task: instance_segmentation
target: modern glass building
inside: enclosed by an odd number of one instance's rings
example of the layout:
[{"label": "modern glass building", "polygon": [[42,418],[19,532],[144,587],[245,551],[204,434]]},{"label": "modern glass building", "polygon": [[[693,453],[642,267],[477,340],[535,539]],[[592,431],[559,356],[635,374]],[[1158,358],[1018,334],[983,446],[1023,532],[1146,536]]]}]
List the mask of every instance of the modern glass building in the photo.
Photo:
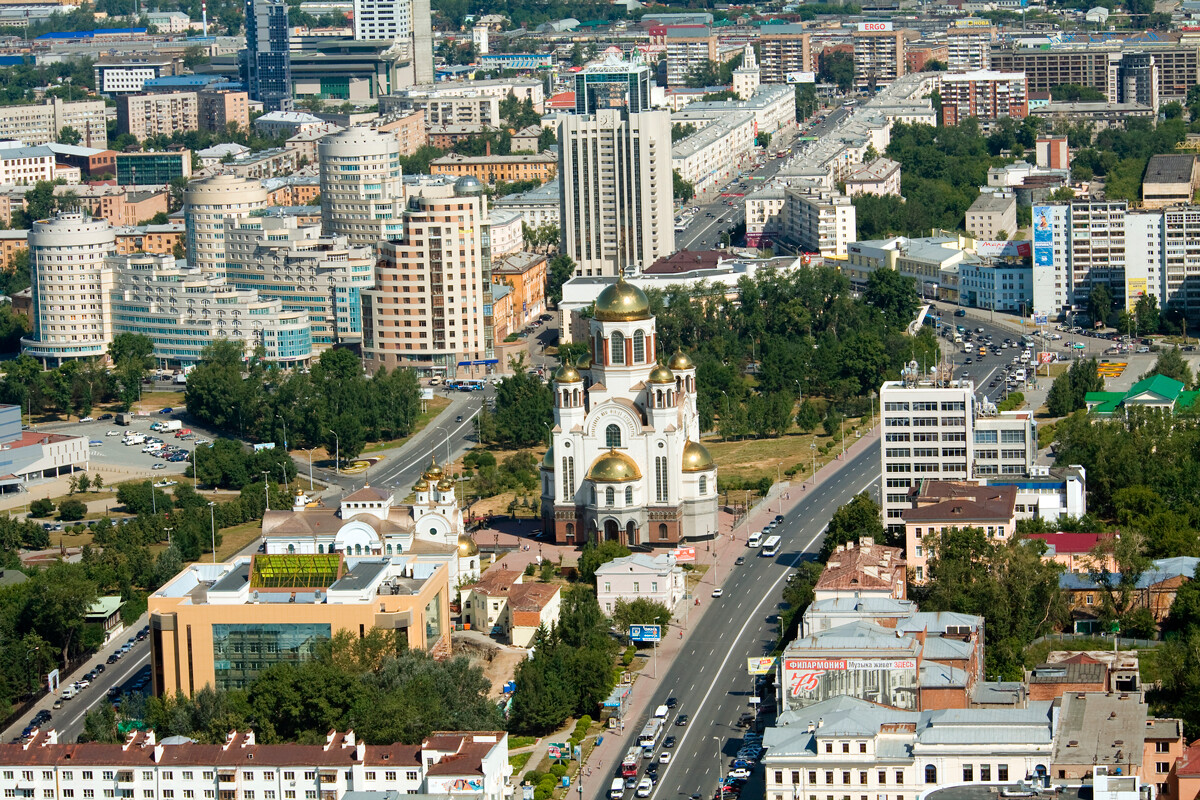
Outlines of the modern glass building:
[{"label": "modern glass building", "polygon": [[651,110],[650,89],[650,67],[638,57],[626,61],[614,54],[599,64],[589,66],[575,75],[575,114],[591,114],[601,108],[626,108],[631,114]]},{"label": "modern glass building", "polygon": [[292,110],[292,85],[288,14],[288,7],[284,0],[245,0],[246,47],[244,64],[246,83],[250,98],[262,102],[266,111]]}]

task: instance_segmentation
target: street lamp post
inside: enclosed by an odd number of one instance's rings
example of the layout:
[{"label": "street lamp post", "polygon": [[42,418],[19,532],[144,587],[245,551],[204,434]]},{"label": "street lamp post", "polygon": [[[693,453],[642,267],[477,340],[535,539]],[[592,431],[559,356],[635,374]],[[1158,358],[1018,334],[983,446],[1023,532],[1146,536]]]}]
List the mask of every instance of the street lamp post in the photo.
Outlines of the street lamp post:
[{"label": "street lamp post", "polygon": [[276,414],[276,418],[280,419],[283,424],[284,436],[283,441],[283,445],[285,453],[288,451],[288,440],[287,433],[286,420],[282,415]]},{"label": "street lamp post", "polygon": [[309,474],[310,492],[314,490],[313,483],[313,470],[312,463],[313,450],[316,448],[308,448]]},{"label": "street lamp post", "polygon": [[717,768],[716,772],[717,778],[717,790],[716,794],[717,800],[722,800],[721,783],[722,768],[721,765],[721,741],[719,736],[714,736],[712,737],[716,745],[716,760]]},{"label": "street lamp post", "polygon": [[290,493],[290,489],[286,472],[286,464],[279,464],[282,473],[285,484],[285,494]]},{"label": "street lamp post", "polygon": [[171,532],[173,529],[173,527],[164,527],[163,531],[164,530],[167,535],[168,541],[168,550],[172,546],[171,537]]},{"label": "street lamp post", "polygon": [[269,512],[269,490],[268,481],[269,471],[264,470],[260,472],[264,475],[264,488],[265,506],[265,510]]},{"label": "street lamp post", "polygon": [[816,468],[815,467],[815,457],[816,445],[814,440],[810,444],[810,448],[812,460],[812,467],[811,478],[815,481]]},{"label": "street lamp post", "polygon": [[329,428],[329,432],[335,436],[335,474],[340,475],[340,438],[336,432]]},{"label": "street lamp post", "polygon": [[212,562],[216,564],[217,558],[215,540],[215,501],[211,501],[207,504],[210,508],[210,519],[212,542]]}]

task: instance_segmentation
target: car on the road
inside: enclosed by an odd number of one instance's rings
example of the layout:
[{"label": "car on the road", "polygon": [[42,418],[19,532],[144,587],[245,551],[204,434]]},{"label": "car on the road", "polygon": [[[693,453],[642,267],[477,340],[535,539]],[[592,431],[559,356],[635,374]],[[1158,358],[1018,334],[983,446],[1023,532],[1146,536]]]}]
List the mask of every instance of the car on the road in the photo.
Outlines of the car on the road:
[{"label": "car on the road", "polygon": [[676,738],[673,736],[667,736],[663,742],[663,747],[669,749],[674,747],[676,743]]},{"label": "car on the road", "polygon": [[633,789],[637,786],[638,782],[638,778],[635,776],[628,776],[625,781],[625,789]]},{"label": "car on the road", "polygon": [[462,415],[458,415],[456,418],[456,422],[460,423],[464,420]]},{"label": "car on the road", "polygon": [[644,773],[653,780],[657,782],[658,776],[658,766],[657,762],[653,762],[647,766]]},{"label": "car on the road", "polygon": [[723,591],[722,587],[717,587],[713,589],[711,597],[716,598],[721,598],[723,595]]},{"label": "car on the road", "polygon": [[966,317],[966,311],[962,308],[954,310],[954,317]]},{"label": "car on the road", "polygon": [[671,756],[671,751],[665,750],[659,753],[659,764],[666,764],[670,762]]},{"label": "car on the road", "polygon": [[735,560],[735,565],[740,566],[740,565],[744,565],[745,561],[744,557],[740,556],[738,556]]},{"label": "car on the road", "polygon": [[637,784],[636,793],[636,797],[648,797],[653,789],[653,782],[649,777],[645,777]]},{"label": "car on the road", "polygon": [[169,407],[164,407],[166,408],[160,409],[159,413],[164,415],[173,413],[173,408]]},{"label": "car on the road", "polygon": [[105,442],[102,440],[94,439],[89,441],[89,446],[102,446]]},{"label": "car on the road", "polygon": [[106,662],[111,665],[118,662],[120,658],[120,653],[114,653],[109,656]]},{"label": "car on the road", "polygon": [[108,430],[105,435],[108,437],[116,436],[120,436],[122,432],[115,430]]},{"label": "car on the road", "polygon": [[669,709],[673,709],[677,707],[678,703],[677,698],[673,697],[668,697],[665,704]]},{"label": "car on the road", "polygon": [[85,677],[76,681],[74,685],[79,689],[85,688],[90,685],[90,678]]},{"label": "car on the road", "polygon": [[686,725],[689,718],[687,714],[681,714],[677,716],[674,724],[681,727]]},{"label": "car on the road", "polygon": [[749,769],[745,768],[739,768],[733,770],[729,773],[729,777],[737,779],[746,779],[750,777],[751,773]]},{"label": "car on the road", "polygon": [[60,709],[64,706],[64,701],[60,698],[54,701],[52,708],[56,709]]},{"label": "car on the road", "polygon": [[162,462],[156,462],[152,467],[152,469],[157,470],[164,469],[166,468],[166,464]]}]

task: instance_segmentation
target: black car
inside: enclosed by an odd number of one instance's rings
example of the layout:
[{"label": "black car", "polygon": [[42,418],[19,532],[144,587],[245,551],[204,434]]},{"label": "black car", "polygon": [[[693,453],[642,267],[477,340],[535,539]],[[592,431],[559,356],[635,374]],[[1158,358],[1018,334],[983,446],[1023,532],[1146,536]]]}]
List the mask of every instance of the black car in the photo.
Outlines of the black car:
[{"label": "black car", "polygon": [[101,421],[105,420],[112,419],[114,415],[110,413],[101,414],[97,419]]},{"label": "black car", "polygon": [[776,515],[775,518],[774,518],[776,522],[780,522],[784,521],[784,516],[782,515]]},{"label": "black car", "polygon": [[678,704],[678,700],[674,697],[668,697],[665,704],[668,709],[674,709]]},{"label": "black car", "polygon": [[676,743],[676,738],[673,736],[667,736],[663,742],[663,747],[668,749],[674,747]]},{"label": "black car", "polygon": [[658,773],[658,763],[652,763],[645,769],[645,774],[653,780],[657,781]]},{"label": "black car", "polygon": [[118,662],[120,658],[115,654],[109,656],[106,663],[110,665]]},{"label": "black car", "polygon": [[681,714],[676,718],[675,723],[676,726],[686,726],[688,719],[688,714]]},{"label": "black car", "polygon": [[458,415],[456,418],[456,422],[460,423],[464,420],[462,415]]},{"label": "black car", "polygon": [[746,562],[745,561],[744,557],[740,556],[738,556],[735,561],[735,565],[742,565]]}]

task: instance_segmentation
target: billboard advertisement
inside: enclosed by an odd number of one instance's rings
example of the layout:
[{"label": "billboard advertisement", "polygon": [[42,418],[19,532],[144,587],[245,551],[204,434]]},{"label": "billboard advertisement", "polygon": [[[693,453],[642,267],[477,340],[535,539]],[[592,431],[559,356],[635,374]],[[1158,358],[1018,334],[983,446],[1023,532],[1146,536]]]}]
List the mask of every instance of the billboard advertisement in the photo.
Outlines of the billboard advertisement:
[{"label": "billboard advertisement", "polygon": [[785,658],[783,662],[783,679],[785,702],[789,708],[800,708],[838,696],[855,696],[862,699],[906,709],[916,708],[917,702],[917,659]]},{"label": "billboard advertisement", "polygon": [[860,22],[857,28],[859,32],[889,32],[893,30],[893,23],[889,21],[887,22]]},{"label": "billboard advertisement", "polygon": [[695,547],[682,547],[673,549],[671,553],[677,563],[687,563],[696,561],[696,551]]},{"label": "billboard advertisement", "polygon": [[1033,227],[1033,262],[1035,266],[1052,267],[1054,262],[1053,253],[1053,226],[1050,218],[1054,212],[1051,206],[1035,206],[1032,211]]},{"label": "billboard advertisement", "polygon": [[747,662],[748,674],[753,675],[764,675],[770,673],[774,666],[776,659],[773,657],[748,657]]},{"label": "billboard advertisement", "polygon": [[960,28],[983,27],[990,27],[992,23],[989,19],[970,18],[965,19],[960,19],[955,21],[955,27]]},{"label": "billboard advertisement", "polygon": [[984,257],[1029,257],[1032,245],[1026,241],[997,241],[975,240],[975,250],[978,255]]},{"label": "billboard advertisement", "polygon": [[790,84],[808,84],[815,83],[816,79],[816,72],[793,71],[786,74],[786,82]]},{"label": "billboard advertisement", "polygon": [[1127,298],[1135,303],[1137,299],[1146,294],[1147,288],[1147,279],[1144,278],[1138,279],[1131,278],[1127,280]]}]

